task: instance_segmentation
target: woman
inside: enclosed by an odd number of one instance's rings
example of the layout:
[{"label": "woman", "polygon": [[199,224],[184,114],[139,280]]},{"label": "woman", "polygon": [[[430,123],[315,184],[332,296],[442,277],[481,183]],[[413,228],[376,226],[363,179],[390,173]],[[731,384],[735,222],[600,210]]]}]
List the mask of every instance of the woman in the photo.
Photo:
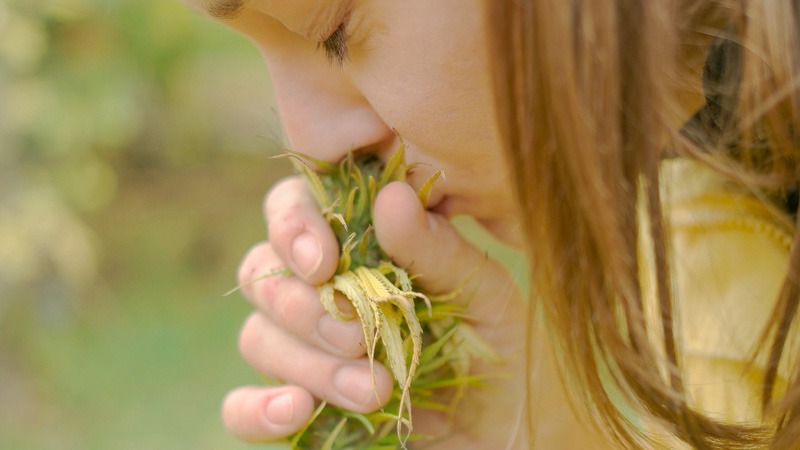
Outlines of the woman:
[{"label": "woman", "polygon": [[[477,269],[469,312],[478,330],[509,361],[501,367],[477,366],[476,373],[511,373],[466,399],[455,420],[415,411],[415,431],[437,436],[436,448],[574,448],[688,446],[699,448],[797,447],[796,400],[792,320],[798,297],[791,207],[785,207],[797,182],[797,11],[789,0],[745,1],[727,6],[711,1],[616,2],[545,0],[483,2],[479,0],[333,1],[197,0],[198,6],[256,41],[267,61],[290,148],[334,163],[353,150],[388,157],[403,135],[409,161],[424,162],[405,184],[391,184],[376,198],[375,229],[382,246],[397,263],[420,275],[427,291],[448,292]],[[339,249],[303,182],[293,177],[272,188],[264,205],[270,241],[255,246],[241,263],[240,282],[288,265],[294,276],[270,278],[243,288],[257,309],[242,329],[241,350],[246,360],[261,372],[287,382],[282,386],[240,388],[227,396],[222,413],[229,431],[246,440],[278,440],[303,426],[313,409],[315,397],[361,413],[378,408],[357,325],[334,320],[322,312],[314,286],[334,274]],[[472,216],[497,237],[529,254],[535,302],[525,302],[508,273],[458,236],[447,219],[460,213]],[[413,192],[437,169],[447,174],[424,211]],[[377,369],[378,396],[385,400],[392,384],[389,372]],[[709,47],[704,100],[700,87],[702,57]]]}]

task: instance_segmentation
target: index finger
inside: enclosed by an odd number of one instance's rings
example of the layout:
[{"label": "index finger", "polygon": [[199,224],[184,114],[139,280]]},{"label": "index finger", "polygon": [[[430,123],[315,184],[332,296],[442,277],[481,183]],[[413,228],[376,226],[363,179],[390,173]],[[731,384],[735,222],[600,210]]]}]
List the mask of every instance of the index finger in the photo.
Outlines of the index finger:
[{"label": "index finger", "polygon": [[329,280],[335,273],[339,258],[339,246],[333,231],[323,216],[305,180],[301,177],[295,176],[280,181],[271,189],[266,198],[264,208],[268,229],[268,238],[276,254],[285,262],[295,275],[314,285],[321,284]]}]

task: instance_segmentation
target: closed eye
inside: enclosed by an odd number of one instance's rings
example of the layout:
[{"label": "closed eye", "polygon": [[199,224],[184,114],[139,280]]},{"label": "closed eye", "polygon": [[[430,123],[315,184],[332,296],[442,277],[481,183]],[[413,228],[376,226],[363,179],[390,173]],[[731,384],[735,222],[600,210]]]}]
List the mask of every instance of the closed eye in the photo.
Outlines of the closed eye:
[{"label": "closed eye", "polygon": [[341,23],[336,29],[328,38],[318,44],[318,49],[321,48],[325,53],[326,59],[331,62],[341,66],[349,59],[349,54],[347,44],[347,36],[344,23]]}]

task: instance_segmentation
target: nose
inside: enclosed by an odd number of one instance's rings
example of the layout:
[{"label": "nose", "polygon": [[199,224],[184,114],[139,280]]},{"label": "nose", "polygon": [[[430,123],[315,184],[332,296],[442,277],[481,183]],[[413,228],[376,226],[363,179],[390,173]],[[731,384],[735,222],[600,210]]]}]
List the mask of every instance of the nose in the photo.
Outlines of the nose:
[{"label": "nose", "polygon": [[319,54],[295,55],[291,58],[266,58],[271,77],[277,105],[286,136],[291,149],[330,162],[337,162],[353,151],[385,154],[396,138],[394,131],[386,124],[343,69],[328,62]]}]

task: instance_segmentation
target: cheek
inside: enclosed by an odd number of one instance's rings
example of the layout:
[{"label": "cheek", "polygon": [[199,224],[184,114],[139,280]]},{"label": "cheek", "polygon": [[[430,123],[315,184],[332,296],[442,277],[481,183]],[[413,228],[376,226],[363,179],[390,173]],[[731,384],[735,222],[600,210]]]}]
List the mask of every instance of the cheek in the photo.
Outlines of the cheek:
[{"label": "cheek", "polygon": [[[426,41],[404,41],[406,45],[387,52],[392,58],[377,58],[356,75],[362,92],[387,125],[397,130],[404,139],[439,161],[451,161],[462,165],[470,161],[479,161],[500,148],[495,123],[490,81],[485,57],[467,42],[461,41],[464,45],[431,45]],[[410,51],[425,47],[425,52]]]},{"label": "cheek", "polygon": [[502,169],[501,147],[496,125],[489,59],[486,49],[486,33],[483,27],[482,2],[478,0],[406,0],[399,2],[377,2],[371,12],[375,21],[384,25],[354,48],[352,64],[347,70],[358,88],[386,125],[396,130],[410,146],[409,158],[443,168],[447,171],[448,184],[461,184],[465,180],[496,178]]}]

